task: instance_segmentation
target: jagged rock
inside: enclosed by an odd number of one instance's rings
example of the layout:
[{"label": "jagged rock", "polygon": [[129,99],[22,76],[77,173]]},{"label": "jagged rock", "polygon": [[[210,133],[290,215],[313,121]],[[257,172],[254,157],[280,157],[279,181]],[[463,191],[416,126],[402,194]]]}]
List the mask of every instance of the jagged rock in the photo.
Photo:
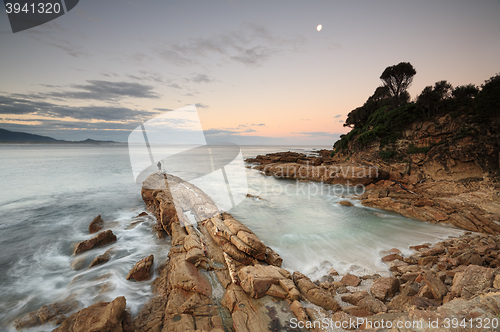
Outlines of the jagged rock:
[{"label": "jagged rock", "polygon": [[266,247],[266,253],[265,262],[269,264],[269,265],[273,265],[279,267],[283,266],[282,265],[283,260],[272,248],[268,247]]},{"label": "jagged rock", "polygon": [[411,304],[414,298],[414,296],[401,295],[397,295],[387,304],[387,308],[390,310],[395,310],[406,311]]},{"label": "jagged rock", "polygon": [[453,282],[453,286],[451,287],[451,291],[466,299],[469,299],[473,296],[479,294],[484,290],[488,288],[492,287],[495,274],[495,270],[490,268],[483,267],[475,265],[470,265],[464,270],[466,271],[456,273]]},{"label": "jagged rock", "polygon": [[384,277],[382,278],[376,279],[372,286],[370,290],[371,294],[376,298],[383,301],[394,296],[398,290],[399,286],[399,280],[393,277]]},{"label": "jagged rock", "polygon": [[281,279],[286,278],[279,272],[279,268],[272,266],[257,265],[255,266],[246,266],[239,270],[238,275],[241,282],[242,287],[250,296],[255,298],[259,298],[263,297],[272,285],[278,285],[280,280]]},{"label": "jagged rock", "polygon": [[412,301],[411,301],[410,305],[414,306],[419,309],[426,309],[430,307],[437,307],[438,305],[435,301],[425,297],[418,296],[414,296]]},{"label": "jagged rock", "polygon": [[363,309],[365,309],[375,314],[380,313],[387,312],[387,308],[385,304],[381,301],[371,296],[367,296],[363,298],[357,303],[357,306]]},{"label": "jagged rock", "polygon": [[304,296],[311,302],[327,310],[337,311],[341,309],[339,305],[328,292],[314,284],[308,277],[296,271],[293,274],[293,280],[297,287]]},{"label": "jagged rock", "polygon": [[126,332],[132,332],[133,330],[130,315],[129,313],[125,311],[126,301],[124,297],[118,297],[111,302],[103,302],[92,305],[72,315],[63,322],[54,332],[88,332],[92,331],[109,332],[121,331]]},{"label": "jagged rock", "polygon": [[79,308],[79,303],[74,300],[67,300],[65,301],[43,306],[39,309],[40,310],[29,313],[24,317],[14,323],[15,328],[19,330],[22,329],[38,326],[48,323],[59,324],[65,320],[68,313],[75,310]]},{"label": "jagged rock", "polygon": [[421,285],[413,281],[407,281],[401,288],[400,286],[400,291],[401,295],[406,296],[410,296],[410,297],[415,295],[418,294],[421,288]]},{"label": "jagged rock", "polygon": [[345,206],[353,206],[353,204],[351,202],[347,201],[343,200],[345,201],[340,201],[339,204]]},{"label": "jagged rock", "polygon": [[483,258],[471,250],[470,250],[463,253],[459,256],[457,258],[458,263],[461,265],[479,265],[479,266],[483,265]]},{"label": "jagged rock", "polygon": [[272,296],[279,298],[284,299],[288,296],[288,292],[282,288],[282,287],[275,284],[272,284],[269,288],[266,293],[267,295]]},{"label": "jagged rock", "polygon": [[292,280],[283,278],[285,279],[279,279],[279,284],[284,290],[288,292],[289,297],[292,301],[296,300],[300,300],[301,296],[299,291]]},{"label": "jagged rock", "polygon": [[497,275],[496,275],[493,281],[493,287],[497,289],[500,289],[500,274],[499,274]]},{"label": "jagged rock", "polygon": [[146,280],[149,280],[151,277],[151,269],[153,264],[154,258],[153,254],[137,262],[132,269],[131,269],[126,277],[127,281],[133,279],[138,282]]},{"label": "jagged rock", "polygon": [[305,322],[309,321],[309,318],[304,308],[300,302],[296,300],[292,302],[292,303],[290,306],[290,310],[292,311],[299,321]]},{"label": "jagged rock", "polygon": [[400,260],[395,260],[391,262],[390,261],[389,270],[393,272],[399,271],[402,267],[408,266],[408,263],[405,262]]},{"label": "jagged rock", "polygon": [[392,254],[390,254],[383,257],[380,259],[384,262],[391,262],[395,260],[402,260],[403,258],[402,256],[396,253]]},{"label": "jagged rock", "polygon": [[423,278],[427,286],[432,294],[434,299],[440,300],[445,296],[448,291],[448,290],[445,284],[438,278],[433,274],[429,272],[427,272],[423,274]]},{"label": "jagged rock", "polygon": [[106,230],[106,231],[98,233],[96,236],[88,240],[83,241],[78,243],[74,251],[74,254],[77,255],[86,251],[99,247],[104,246],[111,243],[116,242],[117,238],[116,237],[111,230]]},{"label": "jagged rock", "polygon": [[368,296],[371,296],[365,291],[360,291],[362,292],[357,292],[344,295],[341,296],[342,301],[349,303],[355,306],[359,304],[357,303],[362,299]]},{"label": "jagged rock", "polygon": [[91,223],[89,225],[89,233],[92,234],[97,232],[103,229],[104,225],[104,221],[101,217],[101,215],[98,215],[97,217],[93,219]]},{"label": "jagged rock", "polygon": [[140,214],[136,216],[136,218],[148,216],[148,213],[146,212],[141,212]]}]

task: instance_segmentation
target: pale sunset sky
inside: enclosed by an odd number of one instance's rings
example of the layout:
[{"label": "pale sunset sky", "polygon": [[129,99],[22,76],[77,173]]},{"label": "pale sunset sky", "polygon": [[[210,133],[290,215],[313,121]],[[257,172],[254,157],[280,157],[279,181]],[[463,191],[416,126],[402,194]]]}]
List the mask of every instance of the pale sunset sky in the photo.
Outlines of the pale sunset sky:
[{"label": "pale sunset sky", "polygon": [[[412,63],[417,72],[409,92],[414,99],[425,86],[446,79],[454,86],[472,83],[478,85],[500,71],[500,0],[346,1],[249,1],[81,0],[72,11],[46,24],[13,34],[6,13],[0,13],[0,128],[50,136],[58,139],[81,140],[88,138],[126,142],[131,129],[165,111],[196,103],[206,137],[243,144],[331,145],[348,129],[342,126],[347,114],[366,100],[381,83],[379,77],[386,67],[403,61]],[[320,24],[324,27],[318,32],[316,27]]]}]

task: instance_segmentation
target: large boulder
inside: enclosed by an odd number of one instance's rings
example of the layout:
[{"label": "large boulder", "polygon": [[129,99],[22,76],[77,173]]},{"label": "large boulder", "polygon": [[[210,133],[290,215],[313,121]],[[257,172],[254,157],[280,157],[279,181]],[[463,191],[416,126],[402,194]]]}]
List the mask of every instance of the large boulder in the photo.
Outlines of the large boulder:
[{"label": "large boulder", "polygon": [[387,312],[388,309],[385,304],[381,301],[371,296],[366,296],[357,303],[357,306],[363,309],[365,309],[373,313],[380,313]]},{"label": "large boulder", "polygon": [[106,230],[106,231],[99,233],[94,237],[88,240],[83,241],[77,244],[76,249],[75,247],[74,254],[76,255],[95,248],[104,246],[111,243],[116,242],[117,238],[116,237],[111,230]]},{"label": "large boulder", "polygon": [[72,315],[67,319],[57,328],[52,332],[132,332],[133,329],[129,312],[125,312],[126,302],[124,296],[118,297],[111,302],[103,302],[92,305]]},{"label": "large boulder", "polygon": [[129,272],[126,278],[128,280],[134,279],[134,280],[138,282],[146,280],[149,280],[151,277],[151,269],[153,264],[154,258],[153,254],[137,262],[134,266]]},{"label": "large boulder", "polygon": [[399,288],[399,282],[397,278],[391,277],[385,277],[375,280],[370,290],[372,295],[376,298],[383,301],[392,297],[395,295]]},{"label": "large boulder", "polygon": [[361,281],[357,276],[350,274],[346,274],[341,280],[342,283],[347,286],[357,287],[361,282]]},{"label": "large boulder", "polygon": [[434,299],[439,300],[441,300],[448,292],[448,290],[445,284],[437,277],[433,273],[427,272],[423,273],[423,278],[429,290],[432,294]]},{"label": "large boulder", "polygon": [[286,277],[280,272],[280,268],[273,266],[255,265],[257,266],[246,266],[239,270],[238,275],[241,282],[241,286],[245,291],[249,295],[254,298],[260,298],[264,296],[268,291],[272,285],[279,285],[281,279],[283,279]]},{"label": "large boulder", "polygon": [[495,275],[495,270],[491,268],[488,268],[475,265],[470,265],[464,270],[466,271],[456,273],[453,280],[453,285],[451,291],[464,298],[469,299],[473,296],[479,294],[484,290],[493,286],[493,282]]}]

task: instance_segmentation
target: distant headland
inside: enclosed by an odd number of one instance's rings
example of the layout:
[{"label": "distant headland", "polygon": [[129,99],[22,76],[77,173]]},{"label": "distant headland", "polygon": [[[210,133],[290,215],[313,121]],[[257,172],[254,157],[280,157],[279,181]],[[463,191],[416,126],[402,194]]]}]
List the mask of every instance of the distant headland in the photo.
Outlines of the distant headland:
[{"label": "distant headland", "polygon": [[0,144],[119,144],[121,142],[96,140],[88,138],[88,139],[80,141],[73,141],[59,140],[51,137],[33,134],[22,132],[18,132],[6,130],[0,128]]}]

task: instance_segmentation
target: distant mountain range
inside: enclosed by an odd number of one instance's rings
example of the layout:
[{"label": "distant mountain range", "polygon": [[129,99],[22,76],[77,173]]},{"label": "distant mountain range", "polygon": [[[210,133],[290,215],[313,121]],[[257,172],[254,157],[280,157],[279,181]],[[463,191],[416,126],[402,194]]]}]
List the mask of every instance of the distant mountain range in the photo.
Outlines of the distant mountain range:
[{"label": "distant mountain range", "polygon": [[16,132],[3,129],[0,128],[0,143],[33,143],[56,144],[77,144],[81,143],[88,144],[103,144],[118,143],[113,141],[104,141],[89,139],[91,138],[81,141],[71,141],[59,140],[46,136],[39,135],[26,133],[22,132]]}]

